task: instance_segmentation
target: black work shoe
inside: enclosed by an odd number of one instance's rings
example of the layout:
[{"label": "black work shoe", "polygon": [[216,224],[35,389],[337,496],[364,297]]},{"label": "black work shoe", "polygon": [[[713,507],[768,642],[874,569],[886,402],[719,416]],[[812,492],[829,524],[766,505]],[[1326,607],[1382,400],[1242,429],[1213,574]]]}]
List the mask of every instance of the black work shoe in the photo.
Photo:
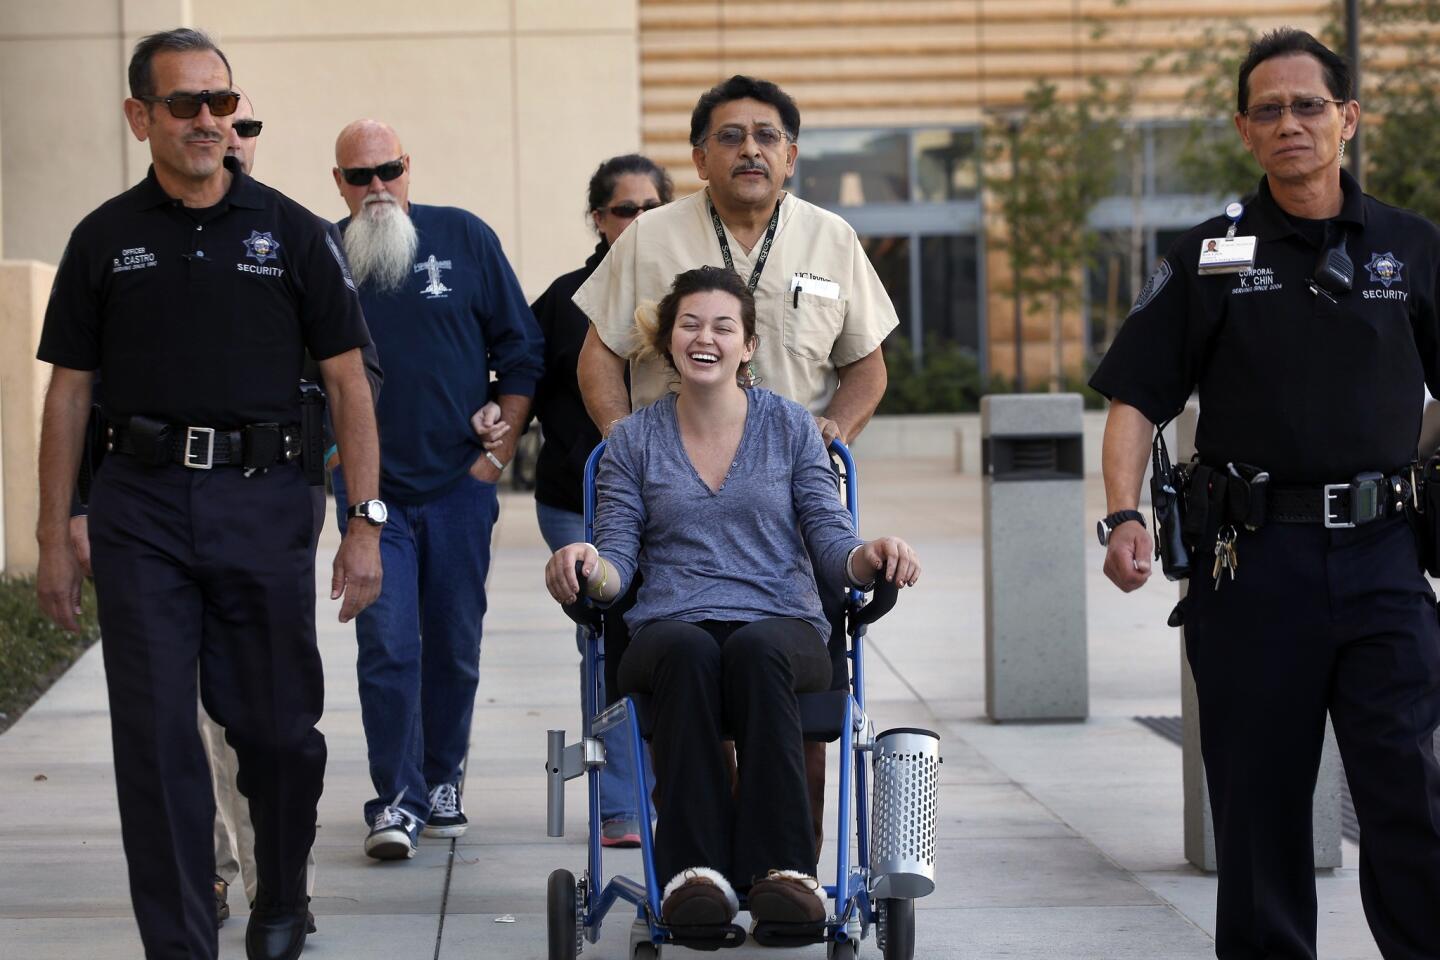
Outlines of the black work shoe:
[{"label": "black work shoe", "polygon": [[307,909],[303,905],[285,906],[268,902],[262,890],[257,897],[257,905],[251,912],[246,932],[246,953],[248,960],[297,960],[304,948],[309,924]]},{"label": "black work shoe", "polygon": [[372,858],[383,860],[396,860],[412,858],[416,854],[421,827],[419,819],[398,806],[391,805],[383,808],[375,817],[364,845],[365,853]]},{"label": "black work shoe", "polygon": [[425,836],[435,838],[454,838],[462,836],[468,827],[468,823],[458,791],[454,784],[445,783],[433,787],[428,794],[431,810],[423,831]]},{"label": "black work shoe", "polygon": [[223,926],[224,922],[230,917],[231,911],[228,902],[228,882],[217,875],[213,879],[213,886],[216,905],[216,923],[217,929]]}]

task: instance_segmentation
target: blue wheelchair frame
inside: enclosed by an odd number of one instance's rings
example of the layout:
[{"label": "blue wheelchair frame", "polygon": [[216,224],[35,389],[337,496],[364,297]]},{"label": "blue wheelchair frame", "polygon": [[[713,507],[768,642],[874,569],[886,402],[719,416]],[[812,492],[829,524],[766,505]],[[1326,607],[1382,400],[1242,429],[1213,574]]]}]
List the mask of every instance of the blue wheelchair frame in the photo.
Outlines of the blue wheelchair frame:
[{"label": "blue wheelchair frame", "polygon": [[[652,822],[654,812],[646,782],[648,754],[638,719],[627,730],[637,762],[633,784],[640,828],[643,883],[619,874],[604,882],[598,776],[601,759],[587,755],[590,742],[601,741],[636,712],[632,698],[625,696],[597,715],[605,675],[597,608],[584,600],[586,634],[582,693],[583,739],[580,745],[588,784],[588,869],[576,885],[575,900],[577,935],[592,943],[598,942],[603,920],[619,900],[636,906],[635,938],[644,924],[653,957],[663,944],[690,945],[684,937],[677,938],[661,921],[661,893],[667,879],[655,876]],[[867,617],[857,616],[866,606],[862,591],[849,589],[846,604],[846,626],[851,638],[846,653],[851,679],[840,736],[840,788],[836,823],[837,859],[834,883],[822,888],[834,905],[820,941],[835,947],[867,936],[877,914],[868,886],[869,842],[868,779],[866,765],[855,761],[859,752],[870,748],[871,730],[865,710],[864,649],[867,624],[888,610],[895,600],[892,586],[887,599],[873,601]],[[858,531],[858,494],[854,461],[846,445],[836,440],[830,447],[833,460],[837,460],[847,508]],[[591,454],[584,469],[586,536],[593,539],[596,469],[606,447],[603,441]],[[849,840],[853,812],[857,840],[856,863],[852,864]],[[553,741],[558,731],[552,732],[551,778],[560,776]],[[708,948],[740,945],[744,937],[734,942],[708,942]],[[632,952],[644,949],[632,942]]]}]

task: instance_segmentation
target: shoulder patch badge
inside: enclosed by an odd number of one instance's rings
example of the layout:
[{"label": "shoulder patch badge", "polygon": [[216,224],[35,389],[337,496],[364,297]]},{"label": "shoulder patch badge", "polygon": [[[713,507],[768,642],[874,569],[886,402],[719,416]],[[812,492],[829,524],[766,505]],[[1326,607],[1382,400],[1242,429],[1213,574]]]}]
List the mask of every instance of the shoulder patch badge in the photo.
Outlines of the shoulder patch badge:
[{"label": "shoulder patch badge", "polygon": [[339,266],[345,284],[351,291],[355,291],[356,287],[345,257],[328,231],[325,235],[325,243]]},{"label": "shoulder patch badge", "polygon": [[1172,277],[1173,272],[1168,259],[1162,259],[1159,265],[1149,278],[1139,294],[1127,317],[1136,313],[1148,306],[1162,290]]}]

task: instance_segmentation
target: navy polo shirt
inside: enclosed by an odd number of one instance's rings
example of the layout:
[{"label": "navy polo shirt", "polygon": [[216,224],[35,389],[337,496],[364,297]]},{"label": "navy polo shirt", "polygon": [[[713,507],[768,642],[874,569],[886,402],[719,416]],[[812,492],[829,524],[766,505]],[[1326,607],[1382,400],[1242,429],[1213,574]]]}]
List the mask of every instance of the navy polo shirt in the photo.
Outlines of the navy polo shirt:
[{"label": "navy polo shirt", "polygon": [[[409,214],[418,234],[418,247],[410,273],[398,291],[379,292],[369,283],[360,285],[361,303],[385,373],[385,387],[376,406],[381,439],[381,493],[387,500],[419,504],[441,495],[462,480],[483,449],[469,419],[494,394],[532,396],[543,369],[541,336],[534,317],[493,230],[476,216],[458,208],[409,204]],[[339,224],[342,231],[349,225],[348,217]]]},{"label": "navy polo shirt", "polygon": [[[1200,407],[1196,444],[1201,460],[1209,464],[1246,463],[1270,471],[1276,482],[1289,484],[1342,482],[1368,470],[1391,470],[1415,457],[1425,388],[1440,393],[1440,230],[1420,216],[1371,198],[1342,170],[1343,206],[1338,216],[1325,223],[1290,219],[1274,201],[1265,178],[1247,205],[1236,234],[1258,237],[1254,269],[1243,274],[1198,275],[1198,259],[1204,239],[1224,236],[1230,222],[1221,215],[1198,226],[1176,241],[1142,292],[1090,383],[1102,394],[1134,406],[1155,423],[1174,417],[1198,386]],[[1352,290],[1332,296],[1312,292],[1309,282],[1325,244],[1338,242],[1341,232],[1355,271]]]},{"label": "navy polo shirt", "polygon": [[365,345],[369,339],[356,291],[329,224],[278,192],[244,175],[233,158],[225,159],[233,180],[223,200],[208,209],[187,208],[164,192],[154,174],[89,214],[73,231],[55,278],[37,354],[39,360],[72,369],[99,371],[104,384],[104,407],[111,419],[145,415],[172,423],[232,429],[251,423],[299,421],[298,385],[306,349],[319,361]]}]

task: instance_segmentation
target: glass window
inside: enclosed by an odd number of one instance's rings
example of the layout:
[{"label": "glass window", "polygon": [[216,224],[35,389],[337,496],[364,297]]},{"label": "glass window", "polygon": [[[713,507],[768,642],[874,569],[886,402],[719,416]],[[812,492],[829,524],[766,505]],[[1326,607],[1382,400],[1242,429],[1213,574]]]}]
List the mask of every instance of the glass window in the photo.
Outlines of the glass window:
[{"label": "glass window", "polygon": [[[1097,231],[1093,258],[1088,267],[1087,290],[1090,348],[1097,355],[1102,354],[1113,340],[1121,322],[1128,313],[1134,297],[1130,276],[1132,237],[1131,231]],[[1142,236],[1141,267],[1144,273],[1144,253]]]},{"label": "glass window", "polygon": [[924,339],[953,343],[979,354],[980,348],[980,309],[978,283],[978,243],[974,236],[923,236],[920,241],[921,257],[921,320]]},{"label": "glass window", "polygon": [[[1158,265],[1159,259],[1166,255],[1170,249],[1190,228],[1157,229],[1155,233],[1155,263],[1148,265],[1152,268]],[[1144,274],[1148,277],[1150,270],[1146,270]]]},{"label": "glass window", "polygon": [[979,195],[978,135],[973,130],[920,130],[913,133],[913,146],[916,158],[915,200],[921,202],[940,202],[974,200]]},{"label": "glass window", "polygon": [[905,236],[873,236],[860,236],[861,244],[891,300],[900,321],[898,332],[908,336],[911,298],[910,281],[910,238]]},{"label": "glass window", "polygon": [[1189,126],[1159,126],[1151,130],[1153,140],[1154,192],[1160,195],[1193,193],[1193,189],[1187,187],[1187,179],[1180,163],[1192,135]]},{"label": "glass window", "polygon": [[881,203],[901,203],[910,200],[907,134],[903,131],[821,131],[801,133],[799,159],[800,193],[807,201],[826,207],[847,207]]}]

